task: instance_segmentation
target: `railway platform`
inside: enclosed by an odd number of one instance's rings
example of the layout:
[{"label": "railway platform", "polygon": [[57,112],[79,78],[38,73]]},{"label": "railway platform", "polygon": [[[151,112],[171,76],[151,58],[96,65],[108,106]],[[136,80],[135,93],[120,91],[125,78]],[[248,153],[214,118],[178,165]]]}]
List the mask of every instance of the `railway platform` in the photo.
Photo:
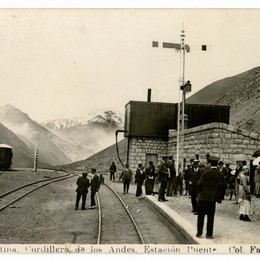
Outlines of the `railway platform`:
[{"label": "railway platform", "polygon": [[191,211],[191,200],[189,196],[181,195],[183,196],[166,197],[168,201],[164,202],[158,202],[158,195],[150,196],[145,195],[143,198],[155,207],[187,238],[197,244],[259,244],[260,216],[260,199],[253,198],[254,210],[254,214],[250,216],[252,222],[247,222],[239,220],[238,206],[233,198],[230,202],[227,198],[220,204],[217,203],[214,224],[213,239],[206,239],[205,234],[207,217],[205,217],[204,226],[204,233],[202,238],[197,238],[196,236],[197,215],[193,215]]}]

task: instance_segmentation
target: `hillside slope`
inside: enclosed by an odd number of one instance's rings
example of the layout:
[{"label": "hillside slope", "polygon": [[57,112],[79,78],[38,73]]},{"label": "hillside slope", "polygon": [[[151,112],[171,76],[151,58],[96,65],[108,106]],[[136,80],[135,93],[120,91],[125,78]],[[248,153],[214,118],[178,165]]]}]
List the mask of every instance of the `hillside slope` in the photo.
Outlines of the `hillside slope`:
[{"label": "hillside slope", "polygon": [[240,128],[246,130],[258,133],[260,133],[260,71],[250,78],[242,82],[211,104],[222,105],[229,105],[231,109],[230,110],[230,124],[231,124]]},{"label": "hillside slope", "polygon": [[[90,172],[91,167],[95,167],[99,173],[107,173],[109,172],[109,168],[113,160],[117,166],[117,170],[122,170],[122,166],[120,163],[117,155],[116,144],[114,144],[84,160],[80,161],[67,165],[60,166],[58,167],[64,169],[68,170],[72,170],[76,169],[77,170]],[[124,139],[120,141],[119,140],[118,145],[119,155],[123,163],[126,163],[127,147],[127,139]]]},{"label": "hillside slope", "polygon": [[0,108],[0,122],[6,127],[14,133],[27,145],[31,152],[30,154],[34,154],[35,144],[35,140],[38,139],[39,153],[39,165],[56,165],[66,163],[70,163],[71,159],[64,153],[71,148],[67,148],[66,142],[62,140],[30,118],[28,115],[22,112],[18,109],[10,105],[6,105],[1,107]]},{"label": "hillside slope", "polygon": [[255,77],[259,72],[260,71],[260,67],[257,67],[252,69],[234,76],[222,79],[215,82],[203,88],[187,99],[187,103],[202,104],[210,104],[226,94],[237,86],[250,79]]}]

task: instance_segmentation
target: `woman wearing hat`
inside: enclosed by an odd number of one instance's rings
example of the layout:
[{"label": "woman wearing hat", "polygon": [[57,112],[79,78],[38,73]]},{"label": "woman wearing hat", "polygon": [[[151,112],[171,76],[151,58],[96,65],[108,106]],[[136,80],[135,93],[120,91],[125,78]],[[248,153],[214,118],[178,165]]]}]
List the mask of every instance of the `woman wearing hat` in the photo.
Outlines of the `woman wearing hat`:
[{"label": "woman wearing hat", "polygon": [[249,169],[247,166],[243,166],[242,170],[240,173],[240,177],[238,183],[238,200],[239,208],[240,220],[247,221],[252,221],[249,219],[249,215],[251,211],[251,200],[249,183]]}]

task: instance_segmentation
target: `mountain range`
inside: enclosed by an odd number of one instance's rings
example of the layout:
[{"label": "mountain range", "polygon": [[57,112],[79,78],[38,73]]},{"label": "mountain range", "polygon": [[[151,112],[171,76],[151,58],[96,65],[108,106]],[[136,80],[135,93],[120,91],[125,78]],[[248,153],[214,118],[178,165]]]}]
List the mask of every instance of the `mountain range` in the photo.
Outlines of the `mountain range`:
[{"label": "mountain range", "polygon": [[[9,104],[4,106],[0,107],[0,142],[8,144],[13,147],[13,167],[33,167],[35,148],[36,144],[39,151],[39,167],[46,167],[70,163],[87,158],[96,152],[114,143],[114,132],[116,128],[121,127],[122,118],[111,111],[107,111],[100,115],[97,115],[87,120],[56,120],[40,124],[32,120],[29,116],[13,106]],[[63,122],[67,122],[66,126]]]},{"label": "mountain range", "polygon": [[[13,147],[13,167],[33,167],[35,145],[37,142],[39,150],[39,166],[45,167],[61,165],[68,165],[64,168],[85,168],[94,166],[98,166],[100,171],[107,171],[112,160],[116,162],[117,166],[121,167],[117,157],[115,143],[115,130],[123,129],[123,116],[112,111],[106,111],[101,114],[87,114],[86,117],[79,117],[51,120],[39,123],[31,119],[28,115],[11,105],[0,106],[0,143],[5,143]],[[186,100],[188,103],[226,105],[230,106],[230,124],[249,131],[260,133],[260,67],[256,67],[240,74],[219,80],[203,88],[192,96]],[[120,153],[124,162],[126,155],[126,139],[119,141]]]}]

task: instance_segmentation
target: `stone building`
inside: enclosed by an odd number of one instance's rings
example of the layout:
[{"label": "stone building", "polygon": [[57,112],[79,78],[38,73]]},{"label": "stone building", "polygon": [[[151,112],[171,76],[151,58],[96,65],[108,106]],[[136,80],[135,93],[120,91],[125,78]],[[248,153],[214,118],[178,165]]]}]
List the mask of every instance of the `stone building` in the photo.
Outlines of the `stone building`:
[{"label": "stone building", "polygon": [[[236,165],[233,159],[235,154],[243,154],[248,156],[248,163],[255,150],[260,149],[260,136],[255,133],[239,129],[229,124],[229,107],[227,112],[227,107],[215,106],[196,105],[195,112],[199,109],[203,108],[208,110],[207,115],[204,113],[194,113],[194,107],[191,112],[189,120],[194,123],[184,130],[184,148],[183,157],[188,161],[198,155],[202,163],[206,163],[207,154],[217,156],[224,161],[230,160],[232,168]],[[139,163],[147,165],[149,161],[153,161],[156,166],[163,155],[173,155],[176,162],[176,148],[177,142],[176,119],[176,113],[177,109],[173,107],[169,108],[170,104],[163,105],[163,103],[135,102],[131,101],[126,106],[126,113],[125,124],[126,136],[128,139],[128,161],[131,168],[135,169]],[[165,122],[170,118],[174,122],[162,125],[159,114],[163,114],[161,119]],[[166,106],[166,115],[162,110]],[[130,103],[133,107],[127,107]],[[131,120],[135,123],[131,126]],[[220,116],[224,112],[224,117]],[[160,127],[164,129],[160,132]],[[197,117],[194,121],[194,115]],[[206,120],[204,124],[202,120]],[[218,111],[216,114],[216,108]],[[153,116],[154,120],[151,119]],[[139,126],[144,125],[144,127]]]}]

